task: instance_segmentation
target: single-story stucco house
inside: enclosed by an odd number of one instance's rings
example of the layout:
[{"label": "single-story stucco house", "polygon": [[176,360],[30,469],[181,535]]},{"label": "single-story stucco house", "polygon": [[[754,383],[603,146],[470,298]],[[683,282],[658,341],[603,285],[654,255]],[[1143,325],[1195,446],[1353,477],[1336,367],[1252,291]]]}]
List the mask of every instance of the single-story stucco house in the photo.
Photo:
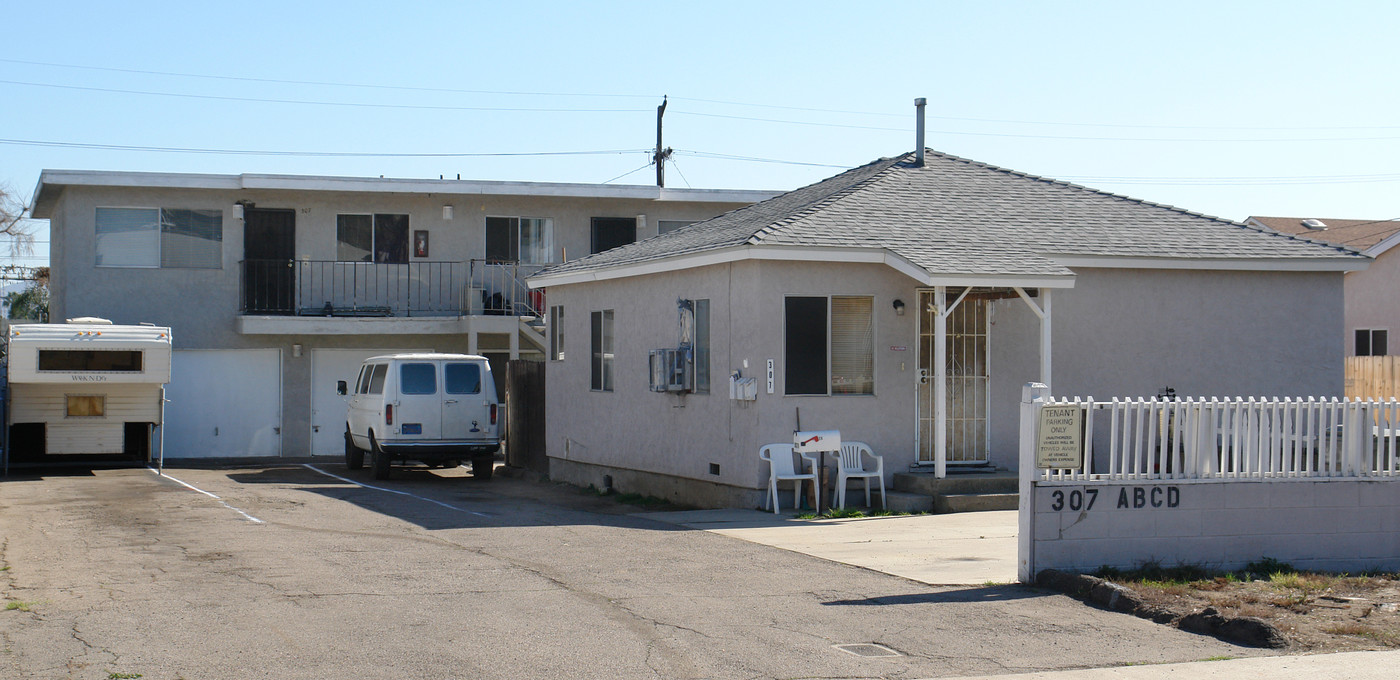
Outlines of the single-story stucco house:
[{"label": "single-story stucco house", "polygon": [[964,465],[1016,469],[1021,386],[1033,380],[1051,385],[1054,395],[1152,396],[1172,387],[1177,395],[1343,395],[1343,274],[1365,268],[1370,259],[1356,251],[923,149],[870,163],[806,187],[646,240],[549,267],[528,280],[531,287],[547,289],[551,324],[547,361],[547,452],[551,477],[573,483],[603,485],[703,506],[753,507],[762,503],[769,474],[759,446],[792,440],[795,429],[840,431],[843,439],[865,441],[883,458],[885,474],[926,466],[940,475]]}]

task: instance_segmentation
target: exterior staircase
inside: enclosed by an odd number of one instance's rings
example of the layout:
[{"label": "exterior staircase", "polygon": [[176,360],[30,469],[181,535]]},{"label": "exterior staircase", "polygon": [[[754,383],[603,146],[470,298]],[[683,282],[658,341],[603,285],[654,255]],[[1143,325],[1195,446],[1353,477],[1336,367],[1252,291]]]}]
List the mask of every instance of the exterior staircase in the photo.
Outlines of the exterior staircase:
[{"label": "exterior staircase", "polygon": [[897,500],[909,502],[916,498],[932,498],[931,508],[919,508],[939,513],[965,512],[1018,509],[1019,473],[1002,470],[974,471],[956,471],[952,468],[944,479],[936,479],[931,468],[926,471],[914,470],[907,472],[896,472],[893,476],[894,492],[890,494],[892,506]]}]

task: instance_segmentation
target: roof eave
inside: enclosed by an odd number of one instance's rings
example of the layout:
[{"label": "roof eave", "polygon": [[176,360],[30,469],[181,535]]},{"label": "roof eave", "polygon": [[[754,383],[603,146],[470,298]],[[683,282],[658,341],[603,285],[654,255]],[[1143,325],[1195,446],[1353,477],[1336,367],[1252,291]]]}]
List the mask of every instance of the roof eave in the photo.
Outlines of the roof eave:
[{"label": "roof eave", "polygon": [[1345,272],[1366,270],[1372,258],[1358,253],[1354,255],[1343,255],[1328,257],[1270,258],[1188,258],[1154,257],[1076,255],[1047,255],[1055,262],[1066,267],[1130,269],[1163,269],[1186,270],[1243,271]]}]

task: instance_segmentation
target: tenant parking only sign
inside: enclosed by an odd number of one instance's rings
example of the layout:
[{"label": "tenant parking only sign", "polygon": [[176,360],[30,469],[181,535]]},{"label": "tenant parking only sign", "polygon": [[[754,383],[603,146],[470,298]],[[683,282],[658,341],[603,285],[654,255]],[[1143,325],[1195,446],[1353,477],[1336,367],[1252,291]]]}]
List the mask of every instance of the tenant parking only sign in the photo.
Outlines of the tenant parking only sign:
[{"label": "tenant parking only sign", "polygon": [[1036,444],[1036,463],[1038,468],[1051,469],[1080,468],[1083,464],[1084,452],[1084,411],[1076,406],[1047,406],[1040,410],[1038,434]]}]

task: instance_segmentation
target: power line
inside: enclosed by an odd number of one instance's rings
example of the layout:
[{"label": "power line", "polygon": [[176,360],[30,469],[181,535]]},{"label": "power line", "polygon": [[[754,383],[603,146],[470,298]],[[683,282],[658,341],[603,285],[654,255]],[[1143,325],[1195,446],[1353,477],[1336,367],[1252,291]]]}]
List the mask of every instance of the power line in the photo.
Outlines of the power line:
[{"label": "power line", "polygon": [[163,76],[277,84],[304,85],[447,93],[522,96],[541,96],[655,99],[654,95],[603,93],[583,93],[483,90],[356,83],[263,78],[231,76],[93,66],[0,58],[0,62],[62,68]]},{"label": "power line", "polygon": [[[1180,143],[1187,142],[1209,143],[1262,142],[1273,143],[1286,142],[1378,141],[1400,139],[1400,136],[1341,137],[1315,138],[1184,138],[1128,137],[1073,135],[1056,135],[978,132],[946,130],[929,130],[931,134],[1011,138],[1068,140],[1083,141],[1120,141]],[[883,131],[907,133],[909,128],[881,127],[754,117],[684,111],[676,111],[678,115],[821,127]]]},{"label": "power line", "polygon": [[124,145],[13,139],[0,139],[0,144],[81,149],[176,153],[271,156],[330,157],[393,157],[416,158],[462,157],[564,156],[585,155],[615,155],[635,153],[648,153],[650,149],[635,149],[580,151],[531,152],[455,152],[409,153],[341,152],[251,150]]},{"label": "power line", "polygon": [[326,101],[244,97],[167,92],[39,83],[23,81],[0,80],[2,84],[108,93],[128,94],[221,101],[348,107],[363,108],[425,110],[506,112],[628,113],[647,112],[649,109],[592,109],[570,108],[513,107],[448,106]]},{"label": "power line", "polygon": [[648,168],[652,166],[653,162],[649,162],[640,167],[617,176],[603,182],[600,184],[607,184],[627,176]]},{"label": "power line", "polygon": [[687,155],[695,157],[717,159],[792,165],[803,166],[847,169],[852,166],[845,165],[831,164],[775,159],[745,156],[677,149],[675,154]]}]

